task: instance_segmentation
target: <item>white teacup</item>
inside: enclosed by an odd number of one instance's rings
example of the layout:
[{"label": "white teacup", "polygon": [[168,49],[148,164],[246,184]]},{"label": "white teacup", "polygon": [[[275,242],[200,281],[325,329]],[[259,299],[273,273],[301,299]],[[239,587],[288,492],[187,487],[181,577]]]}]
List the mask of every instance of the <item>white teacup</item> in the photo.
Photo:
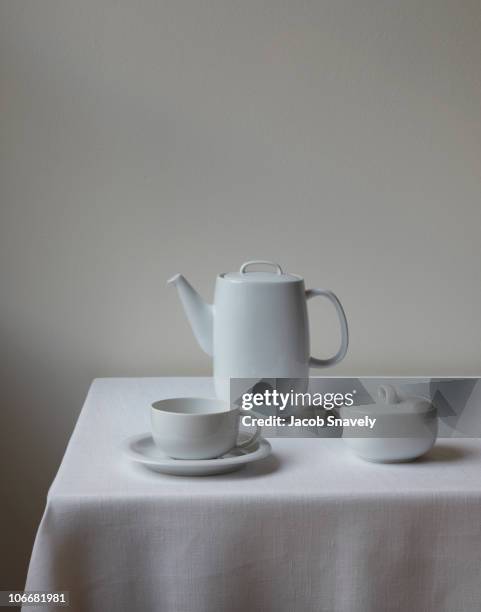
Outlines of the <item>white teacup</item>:
[{"label": "white teacup", "polygon": [[250,438],[242,443],[238,442],[240,415],[245,411],[226,402],[218,399],[188,397],[188,398],[179,397],[157,401],[151,405],[151,422],[153,438],[157,446],[169,456],[176,459],[210,459],[218,457],[235,448],[244,448],[250,445],[260,436],[261,430],[258,426]]}]

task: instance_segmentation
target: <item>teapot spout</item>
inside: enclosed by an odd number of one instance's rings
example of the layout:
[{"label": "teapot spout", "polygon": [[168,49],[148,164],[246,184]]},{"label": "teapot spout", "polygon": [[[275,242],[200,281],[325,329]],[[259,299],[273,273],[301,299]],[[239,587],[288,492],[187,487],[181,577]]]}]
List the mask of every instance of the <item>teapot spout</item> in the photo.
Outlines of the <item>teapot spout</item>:
[{"label": "teapot spout", "polygon": [[211,356],[213,355],[213,329],[214,309],[213,305],[206,303],[186,279],[182,274],[177,274],[168,280],[168,284],[172,284],[176,287],[185,312],[195,337],[198,343],[204,352]]}]

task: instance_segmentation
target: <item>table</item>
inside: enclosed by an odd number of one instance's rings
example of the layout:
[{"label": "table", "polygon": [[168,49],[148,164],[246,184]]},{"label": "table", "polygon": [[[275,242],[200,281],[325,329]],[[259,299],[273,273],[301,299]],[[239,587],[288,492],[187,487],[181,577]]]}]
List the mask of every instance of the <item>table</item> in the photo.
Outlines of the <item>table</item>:
[{"label": "table", "polygon": [[212,380],[205,378],[142,378],[138,379],[96,379],[92,385],[47,500],[46,509],[35,541],[25,589],[70,590],[71,610],[93,612],[122,611],[201,612],[290,611],[381,612],[400,611],[473,612],[481,609],[481,440],[441,440],[425,459],[412,464],[380,465],[366,463],[351,454],[340,439],[272,438],[273,456],[236,473],[204,478],[176,477],[152,473],[122,457],[120,447],[126,437],[149,429],[149,405],[153,400],[176,395],[213,395]]}]

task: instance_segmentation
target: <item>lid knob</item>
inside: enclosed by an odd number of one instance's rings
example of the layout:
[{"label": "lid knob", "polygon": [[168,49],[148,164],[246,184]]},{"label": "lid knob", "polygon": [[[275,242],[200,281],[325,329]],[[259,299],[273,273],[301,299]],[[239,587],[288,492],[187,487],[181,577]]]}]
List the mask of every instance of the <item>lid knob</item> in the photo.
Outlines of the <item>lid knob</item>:
[{"label": "lid knob", "polygon": [[259,265],[257,264],[272,266],[276,268],[277,272],[278,275],[282,275],[283,271],[280,265],[274,262],[263,260],[254,260],[243,263],[240,268],[240,272],[241,274],[245,274],[248,267],[252,265]]},{"label": "lid knob", "polygon": [[380,401],[386,404],[394,404],[399,402],[399,398],[395,389],[392,385],[388,384],[383,384],[378,387],[378,397]]}]

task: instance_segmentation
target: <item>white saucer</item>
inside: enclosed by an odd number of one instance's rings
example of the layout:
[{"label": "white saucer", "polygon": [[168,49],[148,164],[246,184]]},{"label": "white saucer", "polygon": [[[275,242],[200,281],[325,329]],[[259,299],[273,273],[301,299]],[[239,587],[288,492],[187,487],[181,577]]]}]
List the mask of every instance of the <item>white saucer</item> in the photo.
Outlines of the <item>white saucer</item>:
[{"label": "white saucer", "polygon": [[[142,464],[153,471],[180,476],[202,476],[227,473],[241,468],[248,463],[254,462],[266,457],[271,453],[271,444],[266,440],[260,437],[252,446],[242,449],[236,448],[219,458],[198,460],[183,460],[170,458],[156,446],[150,433],[144,433],[127,439],[123,444],[123,451],[133,461]],[[249,435],[240,433],[240,442],[248,439]]]}]

